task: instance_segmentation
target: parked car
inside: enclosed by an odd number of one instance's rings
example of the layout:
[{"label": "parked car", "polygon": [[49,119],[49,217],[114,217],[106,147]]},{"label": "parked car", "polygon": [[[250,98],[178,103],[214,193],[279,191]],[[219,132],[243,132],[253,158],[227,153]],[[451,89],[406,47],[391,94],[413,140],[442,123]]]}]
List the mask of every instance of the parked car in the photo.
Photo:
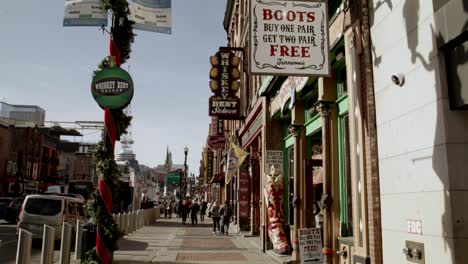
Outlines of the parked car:
[{"label": "parked car", "polygon": [[32,233],[34,238],[42,238],[44,223],[54,228],[55,228],[55,238],[60,240],[62,225],[64,221],[72,225],[74,231],[75,229],[77,219],[87,223],[83,208],[85,203],[84,199],[80,198],[71,197],[64,195],[40,194],[26,195],[19,218],[18,228],[22,228]]},{"label": "parked car", "polygon": [[18,219],[18,216],[20,212],[23,201],[23,199],[18,197],[1,197],[0,200],[0,220],[5,220],[12,223],[16,223]]}]

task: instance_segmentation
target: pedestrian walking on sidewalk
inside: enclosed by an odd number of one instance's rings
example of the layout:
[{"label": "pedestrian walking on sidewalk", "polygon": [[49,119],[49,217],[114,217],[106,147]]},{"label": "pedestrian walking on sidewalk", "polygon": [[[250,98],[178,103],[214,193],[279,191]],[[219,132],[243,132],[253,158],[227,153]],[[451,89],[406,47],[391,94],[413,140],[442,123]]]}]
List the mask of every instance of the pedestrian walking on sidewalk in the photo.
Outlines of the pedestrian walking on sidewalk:
[{"label": "pedestrian walking on sidewalk", "polygon": [[182,219],[182,224],[185,224],[186,222],[187,217],[189,212],[189,209],[185,201],[184,201],[180,207],[180,211]]},{"label": "pedestrian walking on sidewalk", "polygon": [[182,200],[179,200],[177,206],[176,204],[177,217],[180,218],[182,217],[181,210],[181,208],[183,204]]},{"label": "pedestrian walking on sidewalk", "polygon": [[207,207],[207,203],[206,201],[202,201],[200,208],[200,219],[203,223],[204,222],[204,218],[206,213]]},{"label": "pedestrian walking on sidewalk", "polygon": [[233,215],[233,211],[230,205],[228,200],[226,200],[224,205],[222,206],[220,210],[221,220],[222,224],[221,231],[224,235],[228,236],[229,226],[231,219]]},{"label": "pedestrian walking on sidewalk", "polygon": [[210,211],[209,211],[212,217],[213,223],[213,233],[220,232],[220,208],[216,201],[212,203],[212,205]]},{"label": "pedestrian walking on sidewalk", "polygon": [[198,201],[194,201],[191,205],[190,208],[190,212],[192,224],[193,225],[197,224],[197,215],[200,209],[200,207],[197,202]]}]

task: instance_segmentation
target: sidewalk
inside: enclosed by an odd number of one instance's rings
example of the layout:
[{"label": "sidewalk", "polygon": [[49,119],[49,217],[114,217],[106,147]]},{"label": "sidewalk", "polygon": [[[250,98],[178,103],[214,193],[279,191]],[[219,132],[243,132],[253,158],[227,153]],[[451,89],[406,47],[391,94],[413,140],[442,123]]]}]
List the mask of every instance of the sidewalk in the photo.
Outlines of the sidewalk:
[{"label": "sidewalk", "polygon": [[211,222],[211,218],[205,218],[205,222],[194,226],[190,224],[182,225],[179,218],[163,218],[157,220],[155,224],[150,226],[146,226],[127,236],[120,240],[119,245],[119,250],[114,253],[114,263],[194,263],[225,264],[248,263],[268,264],[277,262],[272,258],[263,253],[244,237],[236,234],[231,234],[227,237],[212,234]]}]

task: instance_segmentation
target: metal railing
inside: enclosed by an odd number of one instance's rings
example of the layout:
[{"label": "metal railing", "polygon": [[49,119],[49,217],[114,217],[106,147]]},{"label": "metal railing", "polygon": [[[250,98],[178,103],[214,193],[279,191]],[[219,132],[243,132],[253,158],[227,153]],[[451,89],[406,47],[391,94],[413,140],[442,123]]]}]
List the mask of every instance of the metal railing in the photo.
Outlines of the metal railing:
[{"label": "metal railing", "polygon": [[[146,225],[150,225],[160,218],[160,208],[158,207],[147,209],[115,214],[112,215],[120,230],[125,235],[132,233]],[[16,264],[31,264],[31,258],[32,233],[20,228],[18,235],[18,241],[16,259]],[[52,264],[54,256],[55,228],[44,224],[43,234],[41,256],[41,264]],[[68,223],[62,223],[61,244],[59,258],[59,263],[64,264],[69,264],[71,251],[72,225]],[[82,246],[83,240],[83,222],[77,220],[76,226],[75,249],[74,259],[76,260],[81,259]]]}]

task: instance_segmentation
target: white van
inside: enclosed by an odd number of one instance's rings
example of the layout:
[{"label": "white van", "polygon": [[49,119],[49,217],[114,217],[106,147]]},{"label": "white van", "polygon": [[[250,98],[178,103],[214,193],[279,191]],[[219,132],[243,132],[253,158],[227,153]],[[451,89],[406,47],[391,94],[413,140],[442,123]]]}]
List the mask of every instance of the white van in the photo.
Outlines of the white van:
[{"label": "white van", "polygon": [[76,220],[86,221],[83,207],[85,202],[83,199],[61,195],[52,194],[50,195],[32,194],[25,197],[19,219],[18,228],[22,228],[32,233],[34,238],[42,238],[43,234],[43,229],[44,223],[54,228],[55,228],[55,238],[60,240],[61,234],[62,224],[64,221],[72,225],[74,230],[76,225]]}]

